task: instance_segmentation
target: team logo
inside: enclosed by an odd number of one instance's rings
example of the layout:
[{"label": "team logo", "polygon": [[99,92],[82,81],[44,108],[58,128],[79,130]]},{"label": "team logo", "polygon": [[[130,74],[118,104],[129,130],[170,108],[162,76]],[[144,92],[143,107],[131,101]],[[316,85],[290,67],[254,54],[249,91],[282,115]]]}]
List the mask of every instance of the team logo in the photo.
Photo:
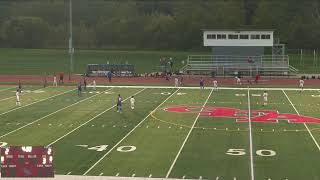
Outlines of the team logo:
[{"label": "team logo", "polygon": [[[202,108],[201,106],[178,106],[174,107],[170,107],[163,109],[166,111],[176,113],[199,113],[200,111],[200,116],[207,117],[231,118],[236,120],[238,122],[248,122],[249,114],[248,110],[242,110],[234,108],[222,107],[216,107],[206,106]],[[279,121],[288,121],[288,123],[320,123],[320,119],[316,118],[287,113],[280,113],[276,111],[270,110],[252,110],[250,113],[250,118],[252,122],[256,122],[269,123],[269,122],[276,123]]]}]

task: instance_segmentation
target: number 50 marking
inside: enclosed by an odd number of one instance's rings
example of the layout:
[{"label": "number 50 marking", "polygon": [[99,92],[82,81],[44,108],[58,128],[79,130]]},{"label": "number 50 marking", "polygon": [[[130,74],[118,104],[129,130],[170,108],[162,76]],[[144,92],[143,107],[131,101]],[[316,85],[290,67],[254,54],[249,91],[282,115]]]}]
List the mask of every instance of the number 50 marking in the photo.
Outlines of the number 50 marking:
[{"label": "number 50 marking", "polygon": [[[256,153],[258,156],[268,157],[275,156],[276,154],[276,152],[272,150],[266,150],[262,149],[264,150],[257,150]],[[245,149],[229,149],[226,153],[226,154],[234,156],[242,156],[246,154]]]}]

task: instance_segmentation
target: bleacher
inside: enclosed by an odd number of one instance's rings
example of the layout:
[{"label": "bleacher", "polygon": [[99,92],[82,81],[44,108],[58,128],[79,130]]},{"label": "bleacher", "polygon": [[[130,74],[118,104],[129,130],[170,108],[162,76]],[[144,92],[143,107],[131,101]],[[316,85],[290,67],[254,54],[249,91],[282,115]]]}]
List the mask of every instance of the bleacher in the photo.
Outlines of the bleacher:
[{"label": "bleacher", "polygon": [[297,72],[298,70],[294,68],[289,65],[289,57],[286,55],[274,55],[254,56],[250,57],[244,56],[226,56],[218,55],[220,56],[204,55],[193,55],[188,57],[186,66],[183,67],[182,71],[186,74],[213,74],[216,76],[233,76],[239,74],[246,76],[252,76],[256,74],[272,76],[286,76]]}]

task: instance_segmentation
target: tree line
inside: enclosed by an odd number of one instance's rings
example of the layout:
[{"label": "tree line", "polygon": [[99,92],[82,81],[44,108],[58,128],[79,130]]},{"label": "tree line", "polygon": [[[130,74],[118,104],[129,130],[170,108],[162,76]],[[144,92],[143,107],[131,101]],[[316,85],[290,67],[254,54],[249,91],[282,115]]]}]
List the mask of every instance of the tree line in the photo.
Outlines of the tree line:
[{"label": "tree line", "polygon": [[[173,0],[73,0],[73,21],[74,43],[75,48],[88,49],[151,49],[174,50],[202,50],[202,29],[219,29],[223,28],[234,29],[275,29],[277,37],[290,48],[319,48],[320,42],[316,40],[320,38],[320,0],[302,1],[298,0]],[[0,0],[0,47],[11,48],[67,48],[69,36],[69,0]]]}]

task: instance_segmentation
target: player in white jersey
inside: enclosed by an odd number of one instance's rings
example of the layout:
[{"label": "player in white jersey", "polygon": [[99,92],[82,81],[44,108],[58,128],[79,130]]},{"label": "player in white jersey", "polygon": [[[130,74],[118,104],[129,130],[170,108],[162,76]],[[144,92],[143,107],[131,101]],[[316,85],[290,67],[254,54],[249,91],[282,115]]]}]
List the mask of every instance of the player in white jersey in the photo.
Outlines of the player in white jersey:
[{"label": "player in white jersey", "polygon": [[218,84],[217,80],[213,80],[213,86],[215,91],[219,90],[218,89]]},{"label": "player in white jersey", "polygon": [[53,80],[53,86],[56,87],[57,87],[57,79],[56,75],[54,75]]},{"label": "player in white jersey", "polygon": [[16,106],[21,106],[20,99],[20,93],[19,88],[16,92]]},{"label": "player in white jersey", "polygon": [[268,101],[268,94],[265,90],[263,94],[263,106],[266,106]]},{"label": "player in white jersey", "polygon": [[93,85],[93,90],[96,90],[96,81],[94,79],[92,83]]},{"label": "player in white jersey", "polygon": [[132,111],[135,107],[134,108],[135,105],[135,100],[133,95],[130,99],[131,107]]},{"label": "player in white jersey", "polygon": [[238,85],[242,85],[240,77],[236,76],[236,84]]},{"label": "player in white jersey", "polygon": [[301,88],[300,92],[302,92],[304,87],[304,81],[305,80],[301,79],[299,81],[299,87]]},{"label": "player in white jersey", "polygon": [[174,80],[175,86],[175,87],[179,87],[179,80],[176,76]]}]

